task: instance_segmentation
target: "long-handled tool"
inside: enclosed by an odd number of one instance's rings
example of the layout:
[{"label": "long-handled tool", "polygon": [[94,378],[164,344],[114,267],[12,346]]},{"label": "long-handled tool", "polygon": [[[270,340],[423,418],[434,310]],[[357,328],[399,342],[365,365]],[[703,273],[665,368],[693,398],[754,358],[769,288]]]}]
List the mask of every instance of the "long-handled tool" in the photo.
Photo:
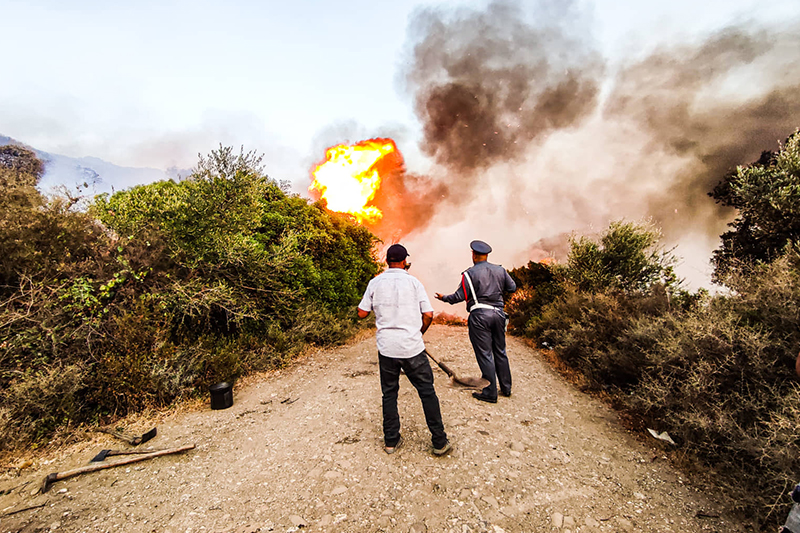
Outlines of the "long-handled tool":
[{"label": "long-handled tool", "polygon": [[122,433],[113,429],[105,428],[98,428],[98,431],[112,435],[132,445],[138,445],[148,441],[155,437],[157,433],[157,428],[154,428],[139,436],[133,436]]},{"label": "long-handled tool", "polygon": [[478,389],[483,389],[489,385],[489,381],[483,378],[479,378],[459,376],[445,364],[437,359],[426,350],[427,355],[456,383],[469,388]]},{"label": "long-handled tool", "polygon": [[157,451],[164,451],[162,450],[120,450],[104,449],[99,452],[90,462],[101,462],[105,460],[108,456],[129,455],[140,454],[140,455],[153,453]]},{"label": "long-handled tool", "polygon": [[47,492],[54,482],[73,477],[82,474],[129,464],[150,459],[159,456],[184,452],[195,448],[195,445],[182,446],[182,447],[158,451],[111,463],[90,465],[59,473],[51,473],[44,478],[41,488],[41,493]]}]

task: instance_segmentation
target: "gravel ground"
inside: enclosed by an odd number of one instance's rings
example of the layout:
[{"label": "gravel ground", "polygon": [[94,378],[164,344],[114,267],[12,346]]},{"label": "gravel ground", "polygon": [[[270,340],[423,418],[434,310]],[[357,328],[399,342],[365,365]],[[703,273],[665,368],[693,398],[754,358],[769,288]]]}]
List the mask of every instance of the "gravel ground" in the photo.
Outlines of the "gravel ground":
[{"label": "gravel ground", "polygon": [[[691,483],[664,458],[660,441],[637,439],[621,426],[614,411],[573,388],[543,362],[537,352],[517,339],[509,338],[509,352],[514,380],[513,396],[491,404],[477,402],[468,391],[451,386],[445,374],[433,365],[446,430],[454,445],[453,453],[441,458],[431,456],[429,435],[415,389],[402,377],[399,404],[404,445],[392,456],[382,450],[380,391],[374,335],[348,346],[310,354],[291,368],[252,379],[235,390],[233,407],[213,412],[207,406],[178,412],[159,421],[157,438],[144,445],[156,449],[195,444],[194,450],[57,481],[46,494],[35,494],[45,475],[85,465],[100,449],[127,447],[106,435],[37,456],[11,458],[0,484],[0,531],[254,532],[258,531],[405,532],[653,532],[745,531],[744,527],[724,515],[724,495]],[[461,374],[479,374],[464,327],[433,326],[425,336],[429,351]]]}]

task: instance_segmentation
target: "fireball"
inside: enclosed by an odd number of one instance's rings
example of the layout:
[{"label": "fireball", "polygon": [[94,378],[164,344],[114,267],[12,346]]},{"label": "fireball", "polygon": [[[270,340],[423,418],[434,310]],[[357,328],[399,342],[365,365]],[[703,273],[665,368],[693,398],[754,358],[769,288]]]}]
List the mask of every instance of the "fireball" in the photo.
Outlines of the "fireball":
[{"label": "fireball", "polygon": [[345,144],[336,145],[327,149],[325,160],[316,166],[312,173],[314,179],[308,191],[326,200],[328,209],[333,211],[352,214],[360,223],[375,223],[384,215],[375,205],[369,205],[378,190],[385,175],[402,165],[402,159],[392,139],[372,139],[351,145]]}]

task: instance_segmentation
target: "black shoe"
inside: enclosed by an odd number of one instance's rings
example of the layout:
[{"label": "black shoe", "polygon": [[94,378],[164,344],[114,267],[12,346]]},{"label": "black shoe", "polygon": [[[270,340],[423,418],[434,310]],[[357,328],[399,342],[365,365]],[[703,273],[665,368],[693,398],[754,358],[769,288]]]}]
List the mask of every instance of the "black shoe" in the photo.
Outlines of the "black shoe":
[{"label": "black shoe", "polygon": [[497,403],[497,398],[493,398],[489,396],[485,396],[483,393],[473,392],[472,395],[475,399],[486,402],[491,403]]},{"label": "black shoe", "polygon": [[504,391],[500,391],[500,394],[505,397],[511,397],[511,391],[506,392]]}]

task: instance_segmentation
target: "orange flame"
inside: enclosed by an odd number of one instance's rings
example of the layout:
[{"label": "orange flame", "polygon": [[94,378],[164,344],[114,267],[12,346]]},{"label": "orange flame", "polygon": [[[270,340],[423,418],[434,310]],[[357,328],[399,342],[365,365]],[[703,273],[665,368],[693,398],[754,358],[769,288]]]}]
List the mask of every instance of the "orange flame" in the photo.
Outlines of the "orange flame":
[{"label": "orange flame", "polygon": [[318,164],[312,172],[314,179],[308,190],[312,194],[316,193],[327,201],[328,208],[333,211],[352,214],[360,222],[374,223],[381,219],[384,214],[375,205],[368,205],[380,187],[383,175],[394,168],[383,169],[382,160],[391,154],[396,154],[396,161],[402,161],[394,142],[390,139],[372,139],[351,145],[342,144],[327,148],[325,161]]}]

